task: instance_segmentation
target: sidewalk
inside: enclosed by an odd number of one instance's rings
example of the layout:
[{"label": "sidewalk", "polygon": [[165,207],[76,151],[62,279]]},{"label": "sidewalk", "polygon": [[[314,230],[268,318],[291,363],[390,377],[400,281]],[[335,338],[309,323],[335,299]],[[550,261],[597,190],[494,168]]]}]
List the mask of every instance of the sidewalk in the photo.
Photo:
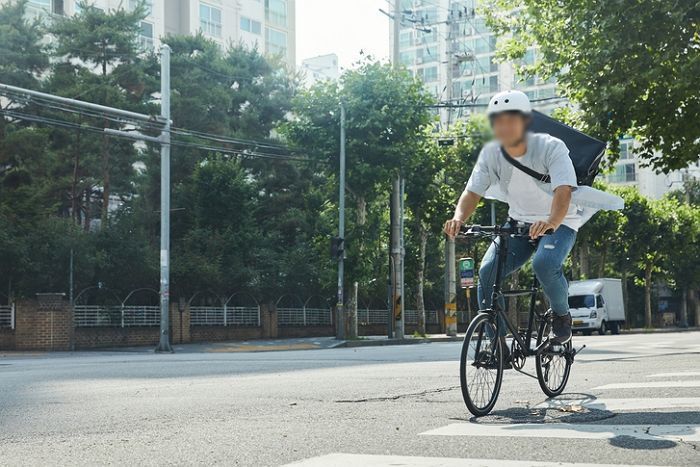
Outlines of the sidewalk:
[{"label": "sidewalk", "polygon": [[[223,353],[289,351],[367,347],[397,345],[409,345],[448,342],[462,342],[464,334],[451,337],[441,334],[432,334],[422,337],[406,336],[402,339],[390,338],[386,336],[362,336],[356,339],[348,340],[339,340],[333,337],[286,338],[204,343],[179,344],[173,346],[175,353]],[[97,349],[81,350],[77,353],[86,354],[104,352],[123,353],[151,353],[155,350],[153,346],[140,346],[138,347],[116,347]],[[630,334],[671,333],[681,332],[700,331],[698,327],[690,328],[668,328],[650,329],[638,328],[626,330],[621,330],[621,334]],[[26,357],[41,356],[48,353],[57,354],[69,354],[73,352],[0,351],[0,358],[7,357]]]},{"label": "sidewalk", "polygon": [[284,351],[297,350],[307,350],[341,348],[351,348],[375,346],[421,344],[436,342],[448,342],[461,341],[463,336],[450,337],[443,335],[427,335],[425,338],[408,336],[402,339],[390,339],[386,336],[365,336],[350,340],[340,340],[333,337],[287,338],[281,339],[259,340],[179,345],[174,346],[175,352],[192,353],[190,352],[217,353],[246,352]]}]

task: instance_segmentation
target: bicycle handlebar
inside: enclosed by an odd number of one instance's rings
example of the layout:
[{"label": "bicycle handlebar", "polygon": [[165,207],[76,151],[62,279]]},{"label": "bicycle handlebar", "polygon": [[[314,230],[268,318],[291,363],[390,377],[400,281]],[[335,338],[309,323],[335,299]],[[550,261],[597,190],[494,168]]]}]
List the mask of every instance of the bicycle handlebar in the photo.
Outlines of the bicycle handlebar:
[{"label": "bicycle handlebar", "polygon": [[[487,235],[522,237],[529,237],[529,231],[532,224],[522,222],[510,223],[501,226],[497,225],[493,226],[473,225],[465,225],[460,228],[459,236],[475,236],[489,234]],[[544,233],[545,235],[549,235],[553,233],[554,229],[550,229]]]}]

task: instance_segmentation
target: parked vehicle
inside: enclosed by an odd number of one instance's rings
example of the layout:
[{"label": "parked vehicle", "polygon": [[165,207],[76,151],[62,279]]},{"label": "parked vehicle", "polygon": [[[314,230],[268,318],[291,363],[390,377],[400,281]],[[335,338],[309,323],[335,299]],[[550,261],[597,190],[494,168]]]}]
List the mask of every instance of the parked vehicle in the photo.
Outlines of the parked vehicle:
[{"label": "parked vehicle", "polygon": [[621,280],[612,278],[601,278],[581,281],[572,281],[569,285],[569,305],[573,323],[573,330],[589,334],[595,331],[602,335],[609,331],[613,334],[619,334],[620,327],[626,322]]}]

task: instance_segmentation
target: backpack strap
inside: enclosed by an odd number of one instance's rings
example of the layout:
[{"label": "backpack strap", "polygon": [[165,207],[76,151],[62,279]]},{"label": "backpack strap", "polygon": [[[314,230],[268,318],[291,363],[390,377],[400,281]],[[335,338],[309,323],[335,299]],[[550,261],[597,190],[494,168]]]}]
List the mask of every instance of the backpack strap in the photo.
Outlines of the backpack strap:
[{"label": "backpack strap", "polygon": [[549,175],[543,174],[532,169],[522,164],[508,155],[503,147],[501,145],[500,151],[504,159],[510,164],[521,171],[543,183],[551,183],[551,178]]}]

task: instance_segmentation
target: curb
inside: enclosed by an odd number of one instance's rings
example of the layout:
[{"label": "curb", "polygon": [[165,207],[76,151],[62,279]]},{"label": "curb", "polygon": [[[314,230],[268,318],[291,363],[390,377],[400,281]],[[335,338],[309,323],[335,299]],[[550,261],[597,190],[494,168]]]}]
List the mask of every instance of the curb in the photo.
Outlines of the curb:
[{"label": "curb", "polygon": [[340,342],[331,348],[347,348],[370,347],[382,346],[401,345],[427,344],[435,342],[461,342],[464,338],[457,336],[446,336],[442,337],[422,338],[387,339],[367,339],[347,340]]},{"label": "curb", "polygon": [[647,329],[643,328],[627,329],[621,329],[619,334],[646,334],[669,333],[676,333],[687,332],[700,331],[700,327],[691,327],[683,328],[673,327],[671,328],[653,328]]}]

